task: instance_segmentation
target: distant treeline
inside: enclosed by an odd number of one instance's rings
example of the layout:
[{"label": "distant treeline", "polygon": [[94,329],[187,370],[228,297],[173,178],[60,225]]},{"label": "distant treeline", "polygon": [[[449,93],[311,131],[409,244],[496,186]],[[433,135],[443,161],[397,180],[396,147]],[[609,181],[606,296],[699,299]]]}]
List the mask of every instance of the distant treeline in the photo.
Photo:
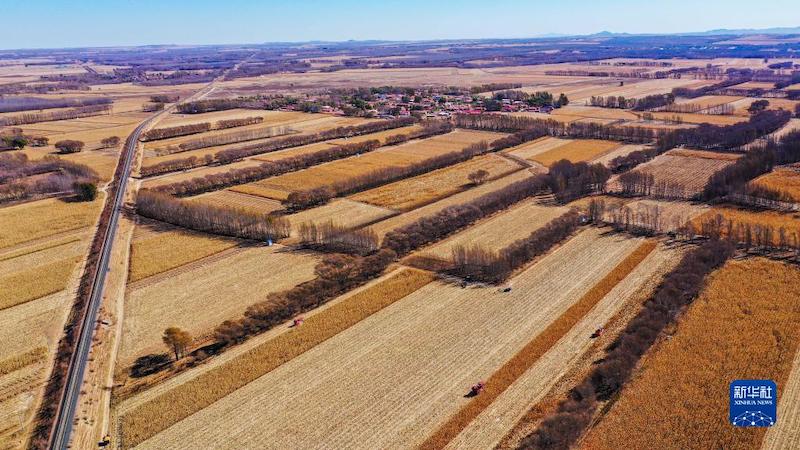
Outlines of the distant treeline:
[{"label": "distant treeline", "polygon": [[660,134],[648,128],[633,126],[624,127],[600,124],[593,122],[575,122],[567,124],[550,119],[545,120],[527,117],[492,114],[471,115],[459,114],[454,117],[454,122],[457,127],[490,131],[514,133],[520,131],[537,132],[543,136],[549,136],[582,139],[593,139],[614,140],[633,143],[650,143]]},{"label": "distant treeline", "polygon": [[97,105],[107,105],[112,103],[112,99],[105,97],[60,98],[19,97],[4,97],[0,96],[0,113],[22,111],[61,108],[70,108]]},{"label": "distant treeline", "polygon": [[211,130],[211,124],[208,122],[199,123],[189,124],[171,127],[153,129],[149,130],[142,134],[141,140],[146,142],[149,141],[158,140],[188,135],[205,132]]},{"label": "distant treeline", "polygon": [[750,78],[734,78],[721,81],[721,82],[706,86],[695,88],[677,87],[672,90],[673,97],[694,98],[712,94],[715,91],[735,85],[750,81]]},{"label": "distant treeline", "polygon": [[639,99],[633,98],[627,98],[623,96],[593,96],[588,100],[588,105],[596,107],[627,109],[632,109],[636,111],[644,111],[662,107],[673,104],[676,97],[672,94],[659,94],[644,97]]},{"label": "distant treeline", "polygon": [[48,111],[36,113],[28,113],[11,116],[0,117],[0,126],[12,126],[60,120],[63,120],[102,115],[110,113],[111,109],[111,104],[101,104],[97,105],[91,105],[56,111]]},{"label": "distant treeline", "polygon": [[149,218],[191,229],[220,235],[261,241],[282,239],[289,236],[291,229],[289,222],[284,218],[255,213],[242,209],[181,200],[160,192],[145,189],[139,191],[136,203],[136,210],[139,215]]},{"label": "distant treeline", "polygon": [[554,413],[544,419],[536,430],[521,442],[520,448],[550,450],[571,448],[589,427],[600,401],[608,400],[620,391],[630,378],[638,362],[654,343],[663,330],[676,321],[678,316],[700,293],[706,276],[724,263],[733,254],[733,248],[727,241],[711,240],[688,252],[674,270],[668,274],[639,312],[628,324],[621,334],[606,350],[606,354],[592,369],[582,382],[572,389]]}]

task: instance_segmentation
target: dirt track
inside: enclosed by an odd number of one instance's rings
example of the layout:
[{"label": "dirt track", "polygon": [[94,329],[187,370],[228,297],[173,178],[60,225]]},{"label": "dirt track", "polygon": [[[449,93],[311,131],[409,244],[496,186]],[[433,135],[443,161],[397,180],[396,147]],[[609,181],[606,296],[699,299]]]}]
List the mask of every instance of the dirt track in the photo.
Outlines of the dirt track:
[{"label": "dirt track", "polygon": [[363,448],[410,447],[420,443],[429,433],[467,401],[463,396],[470,384],[490,374],[562,313],[638,245],[639,240],[613,236],[601,236],[600,230],[591,229],[583,232],[514,279],[512,292],[504,294],[493,288],[469,288],[433,283],[380,312],[145,442],[136,448]]}]

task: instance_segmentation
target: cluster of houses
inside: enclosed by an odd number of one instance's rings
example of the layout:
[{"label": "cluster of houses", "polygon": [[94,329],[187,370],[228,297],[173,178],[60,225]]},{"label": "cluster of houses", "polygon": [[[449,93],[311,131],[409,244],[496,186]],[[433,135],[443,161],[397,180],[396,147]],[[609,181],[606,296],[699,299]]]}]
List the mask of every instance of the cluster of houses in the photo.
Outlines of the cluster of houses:
[{"label": "cluster of houses", "polygon": [[[406,93],[376,93],[370,101],[360,101],[358,114],[369,117],[390,118],[414,116],[423,117],[449,117],[455,114],[481,114],[485,112],[526,112],[549,113],[553,110],[553,106],[532,106],[523,101],[507,99],[497,100],[487,97],[474,96],[468,93],[459,94],[432,93],[425,91],[416,91],[413,95]],[[329,101],[318,107],[318,112],[337,115],[353,115],[354,104],[331,105]],[[297,110],[303,106],[296,104],[290,104],[280,109],[289,110]],[[318,102],[322,104],[322,97],[309,96],[306,101],[312,103]]]}]

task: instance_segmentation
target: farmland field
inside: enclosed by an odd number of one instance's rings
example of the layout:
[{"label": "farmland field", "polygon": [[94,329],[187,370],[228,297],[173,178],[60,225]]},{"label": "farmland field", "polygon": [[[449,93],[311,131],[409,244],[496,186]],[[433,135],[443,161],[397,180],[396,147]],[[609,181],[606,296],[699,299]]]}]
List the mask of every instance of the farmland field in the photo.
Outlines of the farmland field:
[{"label": "farmland field", "polygon": [[[204,409],[140,444],[137,448],[165,448],[181,440],[182,446],[209,445],[216,448],[309,446],[320,445],[342,448],[369,448],[418,444],[440,423],[467,401],[463,396],[471,383],[490,373],[563,312],[639,244],[639,240],[613,236],[602,237],[599,230],[587,230],[512,280],[515,290],[504,295],[493,288],[464,289],[436,282],[426,286],[340,333]],[[257,418],[258,426],[248,425],[239,419],[243,416]],[[315,369],[321,362],[327,368],[324,374]],[[212,422],[219,425],[213,428],[203,425]],[[339,407],[329,408],[333,401]],[[294,426],[312,423],[316,426]]]},{"label": "farmland field", "polygon": [[387,209],[348,199],[336,199],[328,203],[328,204],[285,216],[290,222],[295,232],[299,226],[306,223],[322,224],[332,222],[336,225],[343,227],[352,228],[375,222],[395,214],[393,211]]},{"label": "farmland field", "polygon": [[800,202],[800,172],[797,167],[791,166],[786,167],[776,168],[771,172],[759,177],[752,182],[753,184],[776,190],[786,194],[795,202]]},{"label": "farmland field", "polygon": [[524,159],[531,160],[538,155],[545,153],[568,144],[572,142],[572,140],[549,137],[544,137],[521,145],[510,149],[505,150],[505,152]]},{"label": "farmland field", "polygon": [[[707,182],[709,177],[721,169],[733,163],[736,156],[726,154],[722,155],[711,152],[678,150],[672,150],[636,167],[636,171],[654,175],[655,184],[665,182],[681,186],[684,190],[685,195],[689,196],[702,192]],[[608,183],[608,191],[621,191],[621,186],[617,180],[618,176],[613,176]]]},{"label": "farmland field", "polygon": [[615,150],[620,147],[620,143],[612,141],[594,140],[575,140],[566,144],[535,155],[529,158],[545,166],[550,166],[558,160],[566,159],[574,163],[592,160],[603,156]]},{"label": "farmland field", "polygon": [[102,197],[93,202],[70,203],[57,199],[48,199],[11,206],[0,209],[0,228],[3,232],[0,236],[0,248],[15,246],[45,238],[57,234],[76,230],[88,227],[93,224],[102,204]]},{"label": "farmland field", "polygon": [[515,182],[531,177],[533,175],[528,171],[518,171],[496,180],[456,194],[438,201],[376,223],[370,227],[373,230],[381,237],[390,231],[413,222],[419,219],[436,213],[447,207],[464,203],[482,195],[495,191]]},{"label": "farmland field", "polygon": [[247,306],[265,299],[267,294],[290,288],[299,283],[313,278],[313,268],[317,261],[314,257],[296,252],[287,252],[284,247],[277,245],[270,247],[257,247],[245,248],[229,254],[225,257],[192,267],[170,276],[139,285],[128,293],[125,308],[124,335],[120,356],[121,361],[129,361],[147,351],[162,351],[161,335],[166,327],[177,326],[189,331],[196,339],[204,338],[222,321],[240,316]]},{"label": "farmland field", "polygon": [[[738,223],[745,224],[767,226],[773,227],[776,233],[773,237],[776,243],[778,243],[777,229],[784,228],[790,237],[793,233],[800,233],[800,219],[796,214],[775,212],[776,211],[754,211],[733,207],[715,207],[711,208],[705,213],[692,221],[698,230],[702,221],[712,220],[718,216],[721,216],[724,222],[732,221],[734,225]],[[724,236],[725,231],[724,228],[722,231]]]},{"label": "farmland field", "polygon": [[131,247],[131,254],[129,282],[135,282],[153,275],[158,274],[235,246],[238,244],[237,240],[168,227],[161,225],[162,230],[149,232],[142,230],[142,226],[137,227]]},{"label": "farmland field", "polygon": [[290,192],[297,190],[308,190],[323,186],[377,170],[393,166],[404,166],[457,150],[481,141],[490,141],[502,136],[494,133],[460,130],[426,139],[408,142],[400,145],[387,147],[359,156],[347,158],[316,166],[307,169],[270,178],[260,181],[234,187],[230,190],[284,201]]},{"label": "farmland field", "polygon": [[489,179],[498,178],[521,168],[518,164],[495,154],[490,154],[475,158],[471,160],[415,177],[403,180],[356,194],[350,197],[354,200],[399,211],[407,211],[447,196],[464,189],[470,185],[469,174],[481,170],[487,171]]},{"label": "farmland field", "polygon": [[744,117],[731,115],[730,116],[692,113],[691,113],[654,112],[652,114],[655,119],[660,120],[668,120],[672,121],[676,119],[681,123],[696,124],[707,123],[715,125],[729,125],[748,120]]},{"label": "farmland field", "polygon": [[520,205],[469,228],[423,251],[422,255],[446,260],[450,258],[455,247],[460,246],[470,247],[477,246],[496,252],[506,247],[515,241],[526,237],[552,220],[568,211],[569,208],[544,206],[528,201]]},{"label": "farmland field", "polygon": [[745,261],[732,261],[713,275],[703,292],[681,319],[673,336],[659,344],[645,359],[640,372],[622,392],[621,396],[583,442],[581,449],[612,449],[623,445],[635,448],[711,448],[744,449],[758,448],[767,429],[733,427],[727,422],[728,386],[732,379],[774,379],[781,390],[787,380],[800,339],[800,328],[794,325],[800,320],[799,291],[800,272],[794,267],[771,261],[754,259]]}]

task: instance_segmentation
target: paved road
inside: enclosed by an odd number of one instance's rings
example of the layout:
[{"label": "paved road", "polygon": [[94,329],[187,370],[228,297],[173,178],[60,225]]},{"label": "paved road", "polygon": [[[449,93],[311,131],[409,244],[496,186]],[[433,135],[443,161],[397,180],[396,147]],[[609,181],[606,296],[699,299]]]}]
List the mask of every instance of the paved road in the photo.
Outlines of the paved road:
[{"label": "paved road", "polygon": [[[97,233],[102,233],[103,239],[100,257],[92,286],[86,313],[77,325],[79,329],[77,345],[71,357],[64,390],[60,399],[56,417],[49,443],[49,449],[64,450],[68,448],[73,425],[92,342],[93,333],[101,304],[114,241],[118,223],[125,201],[127,182],[130,177],[140,135],[157,117],[170,110],[165,110],[149,118],[140,124],[127,139],[122,151],[120,163],[125,168],[117,181],[118,185],[113,200],[113,208],[110,219],[104,228],[98,229]],[[211,92],[217,79],[187,100],[202,98]]]}]

